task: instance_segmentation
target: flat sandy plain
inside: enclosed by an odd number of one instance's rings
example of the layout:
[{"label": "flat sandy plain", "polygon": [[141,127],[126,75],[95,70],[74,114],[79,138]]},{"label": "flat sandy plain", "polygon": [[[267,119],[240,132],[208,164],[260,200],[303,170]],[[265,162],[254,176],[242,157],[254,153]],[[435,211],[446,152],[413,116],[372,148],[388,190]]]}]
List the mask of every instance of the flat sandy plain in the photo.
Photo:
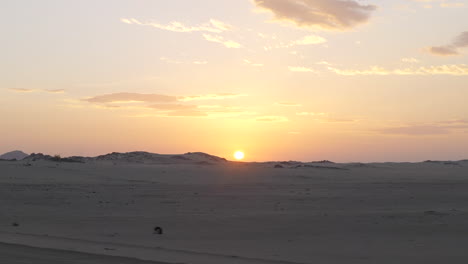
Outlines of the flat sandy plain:
[{"label": "flat sandy plain", "polygon": [[[370,263],[375,264],[398,263],[468,263],[468,161],[448,162],[346,164],[310,163],[308,167],[283,164],[283,168],[273,168],[276,163],[242,163],[228,162],[213,164],[138,164],[126,162],[95,161],[83,163],[39,161],[0,161],[0,263],[129,263],[188,263],[192,264],[269,263]],[[154,226],[162,226],[164,235],[153,234]]]}]

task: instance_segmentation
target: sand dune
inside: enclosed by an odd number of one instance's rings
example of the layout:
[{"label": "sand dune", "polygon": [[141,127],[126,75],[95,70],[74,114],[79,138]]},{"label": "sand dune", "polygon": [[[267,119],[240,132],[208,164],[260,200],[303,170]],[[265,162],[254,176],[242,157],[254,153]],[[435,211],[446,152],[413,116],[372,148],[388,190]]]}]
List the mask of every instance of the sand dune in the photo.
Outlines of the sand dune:
[{"label": "sand dune", "polygon": [[[125,160],[96,160],[84,162],[59,162],[39,159],[0,163],[0,205],[1,209],[0,241],[31,246],[173,263],[422,263],[466,263],[468,256],[464,245],[468,244],[468,161],[449,162],[342,164],[326,162],[304,163],[241,163],[211,160],[210,165],[204,165],[205,158],[188,163],[182,158],[170,159],[172,163],[136,162]],[[153,235],[153,226],[162,226],[164,235]],[[282,164],[282,169],[274,168],[278,164]]]}]

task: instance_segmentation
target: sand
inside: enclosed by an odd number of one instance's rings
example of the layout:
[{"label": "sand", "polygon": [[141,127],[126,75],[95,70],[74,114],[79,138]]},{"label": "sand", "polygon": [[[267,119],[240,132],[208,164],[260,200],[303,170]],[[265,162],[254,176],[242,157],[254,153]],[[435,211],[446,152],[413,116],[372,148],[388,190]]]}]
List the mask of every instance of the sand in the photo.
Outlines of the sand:
[{"label": "sand", "polygon": [[[130,257],[118,263],[135,263],[132,259],[178,263],[380,263],[468,263],[468,162],[446,163],[442,162],[358,164],[311,164],[297,168],[288,164],[279,169],[273,168],[276,163],[226,163],[214,165],[179,164],[141,164],[118,162],[61,163],[46,161],[30,162],[32,166],[24,166],[26,162],[1,161],[0,169],[0,242],[51,249],[47,250],[26,249],[27,257],[48,259],[61,254],[68,259],[80,258],[82,253],[94,254],[87,263],[106,263],[97,260],[106,256]],[[14,256],[19,249],[1,245],[0,250]],[[152,234],[154,226],[162,226],[164,235]],[[39,261],[22,263],[44,263]]]},{"label": "sand", "polygon": [[0,254],[2,263],[15,264],[61,264],[65,263],[70,264],[95,264],[93,263],[106,264],[167,264],[162,262],[151,262],[121,257],[117,257],[102,255],[90,254],[70,251],[49,249],[9,244],[0,243]]}]

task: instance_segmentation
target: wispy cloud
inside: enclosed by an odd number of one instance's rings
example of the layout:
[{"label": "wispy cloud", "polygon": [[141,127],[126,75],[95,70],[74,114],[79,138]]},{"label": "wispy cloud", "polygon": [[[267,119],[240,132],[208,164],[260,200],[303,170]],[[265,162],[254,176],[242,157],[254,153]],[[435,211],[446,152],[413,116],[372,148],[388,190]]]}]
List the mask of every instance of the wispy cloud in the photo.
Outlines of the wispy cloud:
[{"label": "wispy cloud", "polygon": [[377,9],[375,5],[365,5],[353,0],[253,0],[257,7],[270,12],[274,15],[276,21],[288,22],[300,27],[324,30],[342,31],[350,29],[360,24],[366,23],[369,19],[373,11]]},{"label": "wispy cloud", "polygon": [[21,93],[27,93],[34,92],[34,90],[33,89],[17,88],[9,88],[10,91]]},{"label": "wispy cloud", "polygon": [[318,112],[297,112],[296,115],[301,117],[310,119],[315,120],[322,123],[350,123],[358,121],[358,120],[350,118],[342,117],[335,117],[328,113]]},{"label": "wispy cloud", "polygon": [[455,123],[443,121],[429,124],[411,124],[389,127],[379,129],[376,131],[383,134],[394,135],[399,135],[418,136],[427,135],[425,136],[436,135],[440,135],[453,133],[459,131],[466,131],[468,128],[468,122],[457,122]]},{"label": "wispy cloud", "polygon": [[296,113],[296,115],[301,116],[315,116],[313,117],[321,116],[319,117],[327,116],[327,114],[326,113],[318,112],[300,112]]},{"label": "wispy cloud", "polygon": [[56,94],[65,93],[65,90],[63,89],[45,89],[44,91],[48,93],[54,93]]},{"label": "wispy cloud", "polygon": [[[264,50],[268,51],[270,50],[284,48],[289,48],[297,46],[315,45],[320,44],[327,42],[328,41],[324,38],[320,36],[316,35],[308,35],[299,39],[284,43],[284,42],[278,43],[280,44],[266,46],[265,45]],[[292,53],[298,53],[293,51]]]},{"label": "wispy cloud", "polygon": [[40,92],[50,93],[55,94],[65,93],[65,90],[63,89],[35,89],[17,88],[10,88],[9,90],[14,92],[23,93]]},{"label": "wispy cloud", "polygon": [[289,121],[287,117],[281,116],[260,116],[255,119],[255,120],[259,122],[287,122]]},{"label": "wispy cloud", "polygon": [[166,102],[164,103],[173,102],[177,102],[177,96],[172,96],[157,94],[147,94],[133,93],[123,92],[121,93],[117,93],[101,95],[96,96],[82,100],[92,103],[105,103],[140,102]]},{"label": "wispy cloud", "polygon": [[468,47],[468,31],[464,31],[466,32],[463,32],[453,40],[450,44],[442,46],[433,46],[428,48],[428,50],[431,54],[441,56],[448,56],[459,55],[460,53],[460,49]]},{"label": "wispy cloud", "polygon": [[276,105],[290,107],[298,107],[302,106],[301,104],[292,102],[279,102],[275,103]]},{"label": "wispy cloud", "polygon": [[219,93],[217,94],[195,95],[193,96],[182,96],[178,97],[178,101],[187,102],[185,101],[204,100],[214,100],[227,99],[240,97],[247,96],[246,94],[223,93]]},{"label": "wispy cloud", "polygon": [[247,59],[244,59],[243,62],[247,65],[254,67],[262,67],[265,65],[260,63],[255,63]]},{"label": "wispy cloud", "polygon": [[464,76],[468,75],[468,65],[462,64],[455,65],[448,65],[430,66],[414,68],[392,69],[387,69],[382,67],[374,66],[368,69],[360,70],[362,69],[340,69],[333,67],[328,67],[329,70],[337,74],[342,75],[348,76],[365,75],[443,75]]},{"label": "wispy cloud", "polygon": [[190,26],[183,24],[185,23],[175,21],[165,25],[153,21],[145,22],[140,21],[134,18],[120,18],[121,22],[132,25],[147,26],[169,31],[182,33],[197,32],[203,32],[220,33],[231,30],[233,27],[230,25],[221,21],[213,19],[210,19],[209,22],[200,25]]},{"label": "wispy cloud", "polygon": [[[223,93],[213,94],[200,95],[186,96],[176,96],[157,94],[150,94],[136,93],[123,92],[119,93],[116,93],[100,95],[83,99],[81,100],[91,103],[103,104],[106,103],[165,103],[168,107],[167,103],[185,102],[199,100],[217,100],[233,98],[244,96],[248,96],[245,94]],[[153,107],[164,107],[159,104]]]},{"label": "wispy cloud", "polygon": [[175,104],[154,104],[147,107],[158,110],[166,111],[183,110],[195,109],[199,108],[195,105],[191,105]]},{"label": "wispy cloud", "polygon": [[189,64],[200,65],[204,65],[209,64],[207,63],[209,62],[200,60],[194,61],[185,61],[177,60],[165,57],[161,57],[160,60],[165,62],[169,64]]},{"label": "wispy cloud", "polygon": [[303,45],[314,45],[324,43],[328,41],[324,38],[320,36],[314,35],[309,35],[294,41],[289,44],[290,46]]},{"label": "wispy cloud", "polygon": [[407,126],[393,127],[385,128],[378,130],[379,132],[384,134],[399,135],[434,135],[447,134],[451,131],[448,128],[435,125],[410,125],[412,126]]},{"label": "wispy cloud", "polygon": [[418,59],[414,58],[409,57],[411,58],[402,58],[401,61],[407,63],[419,63],[420,61]]},{"label": "wispy cloud", "polygon": [[440,6],[444,8],[456,8],[463,7],[467,4],[460,2],[450,2],[442,1],[444,2],[440,3]]},{"label": "wispy cloud", "polygon": [[167,116],[174,117],[204,117],[208,116],[208,114],[204,112],[196,110],[176,110],[178,111],[173,111],[168,113]]},{"label": "wispy cloud", "polygon": [[437,4],[438,3],[440,7],[445,8],[455,8],[464,7],[465,5],[465,3],[461,2],[453,2],[449,0],[410,0],[414,2],[418,2],[422,3],[424,8],[429,8],[429,9],[433,7],[433,4]]},{"label": "wispy cloud", "polygon": [[292,72],[296,72],[309,73],[316,73],[318,72],[314,69],[306,67],[300,66],[288,66],[288,70]]},{"label": "wispy cloud", "polygon": [[256,113],[248,111],[243,108],[231,106],[215,105],[203,105],[189,104],[186,102],[199,101],[204,101],[228,99],[246,96],[245,94],[224,93],[188,96],[176,96],[157,94],[131,93],[124,92],[119,93],[99,95],[79,100],[66,99],[66,107],[81,108],[87,107],[87,103],[91,103],[91,107],[121,111],[136,111],[141,113],[135,114],[127,114],[127,116],[138,117],[206,117],[211,118],[249,116],[256,115]]},{"label": "wispy cloud", "polygon": [[241,44],[231,40],[225,40],[224,37],[216,35],[204,34],[203,35],[206,41],[218,43],[223,45],[227,48],[231,48],[238,49],[242,47],[242,45]]}]

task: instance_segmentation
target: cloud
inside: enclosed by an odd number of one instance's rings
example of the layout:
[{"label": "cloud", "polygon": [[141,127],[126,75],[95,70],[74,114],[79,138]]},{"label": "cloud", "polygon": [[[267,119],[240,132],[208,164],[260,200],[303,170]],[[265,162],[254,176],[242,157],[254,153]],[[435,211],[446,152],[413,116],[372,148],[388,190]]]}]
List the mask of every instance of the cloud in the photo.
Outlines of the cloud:
[{"label": "cloud", "polygon": [[230,40],[225,40],[222,36],[218,36],[207,34],[203,34],[203,37],[208,41],[222,44],[223,45],[228,48],[231,48],[238,49],[242,47],[242,45],[234,41]]},{"label": "cloud", "polygon": [[291,43],[290,46],[301,45],[314,45],[324,43],[328,41],[324,38],[316,35],[308,35]]},{"label": "cloud", "polygon": [[[150,94],[136,93],[123,92],[119,93],[115,93],[109,94],[99,95],[81,100],[91,103],[105,104],[106,103],[132,103],[136,102],[141,103],[168,103],[183,102],[199,100],[215,100],[235,98],[248,95],[243,94],[226,93],[210,94],[203,95],[183,96],[174,96],[158,94]],[[153,107],[163,107],[164,105],[157,104]],[[171,107],[169,104],[165,104],[166,107]],[[174,105],[171,106],[174,107],[176,106]]]},{"label": "cloud", "polygon": [[321,65],[329,65],[327,66],[332,65],[332,63],[325,61],[319,61],[321,62],[317,62],[316,64]]},{"label": "cloud", "polygon": [[[305,36],[300,39],[294,40],[287,43],[281,43],[274,45],[266,46],[265,45],[264,50],[268,51],[274,49],[285,48],[289,48],[297,46],[315,45],[320,44],[327,42],[328,41],[324,38],[320,36],[314,35],[308,35],[306,36]],[[297,51],[292,51],[291,54],[296,55],[297,55]]]},{"label": "cloud", "polygon": [[401,61],[407,63],[419,63],[420,61],[418,59],[414,58],[402,58]]},{"label": "cloud", "polygon": [[302,105],[298,103],[288,102],[278,102],[274,104],[281,106],[294,107],[298,107],[302,106]]},{"label": "cloud", "polygon": [[464,130],[468,128],[468,120],[462,119],[454,119],[450,120],[442,121],[426,124],[411,124],[389,127],[378,130],[377,131],[384,134],[397,135],[438,135],[449,134],[460,130]]},{"label": "cloud", "polygon": [[207,113],[201,111],[193,110],[176,110],[178,111],[173,111],[168,113],[167,116],[174,117],[203,117],[207,116]]},{"label": "cloud", "polygon": [[374,66],[368,69],[361,70],[351,69],[340,69],[333,67],[328,67],[329,70],[337,74],[342,75],[348,76],[367,75],[443,75],[464,76],[468,76],[468,65],[462,64],[456,65],[448,65],[430,66],[415,68],[391,69],[387,69],[382,67]]},{"label": "cloud", "polygon": [[331,117],[319,120],[325,123],[352,123],[357,121],[359,120],[344,118],[335,118]]},{"label": "cloud", "polygon": [[450,119],[452,120],[448,120],[439,122],[439,124],[446,125],[468,125],[468,119]]},{"label": "cloud", "polygon": [[281,116],[260,116],[255,119],[255,120],[259,122],[287,122],[289,121],[287,117]]},{"label": "cloud", "polygon": [[322,123],[349,123],[359,121],[355,119],[354,119],[339,117],[334,117],[327,113],[319,112],[297,112],[296,115],[298,116],[311,118]]},{"label": "cloud", "polygon": [[257,115],[253,112],[249,112],[242,108],[233,106],[213,105],[198,105],[185,103],[193,101],[203,101],[229,99],[243,96],[247,96],[244,94],[224,93],[187,96],[174,96],[158,94],[153,94],[131,93],[124,92],[120,93],[106,94],[78,100],[73,100],[67,99],[66,107],[82,108],[88,106],[83,102],[92,103],[91,107],[105,109],[141,111],[143,113],[137,114],[131,114],[127,116],[136,117],[206,117],[210,118],[225,117],[235,117],[249,115]]},{"label": "cloud", "polygon": [[243,60],[245,64],[253,67],[262,67],[265,65],[260,63],[255,63],[247,59],[245,59]]},{"label": "cloud", "polygon": [[432,46],[434,47],[429,47],[428,51],[432,54],[435,55],[442,56],[446,56],[459,55],[459,54],[456,48],[448,46]]},{"label": "cloud", "polygon": [[177,101],[177,97],[157,94],[147,94],[131,93],[124,92],[118,93],[100,95],[82,100],[92,103],[108,103],[129,102],[173,102]]},{"label": "cloud", "polygon": [[209,63],[206,61],[181,61],[172,59],[165,57],[161,57],[160,60],[165,62],[169,64],[190,64],[201,65],[205,65]]},{"label": "cloud", "polygon": [[154,104],[147,107],[154,109],[166,111],[167,110],[173,111],[174,110],[182,110],[193,109],[197,109],[197,107],[196,105],[192,105],[174,104]]},{"label": "cloud", "polygon": [[465,5],[465,3],[457,2],[442,2],[440,5],[441,7],[446,8],[453,8],[464,7]]},{"label": "cloud", "polygon": [[307,112],[300,112],[296,113],[296,115],[301,116],[327,116],[327,114],[325,113],[308,112]]},{"label": "cloud", "polygon": [[292,72],[296,72],[309,73],[317,73],[317,71],[311,68],[304,67],[300,66],[288,66],[288,70]]},{"label": "cloud", "polygon": [[216,94],[197,95],[191,96],[184,96],[178,97],[178,101],[187,102],[185,101],[204,100],[214,100],[227,99],[240,97],[247,96],[246,94],[242,94],[224,93],[220,93]]},{"label": "cloud", "polygon": [[13,91],[14,92],[25,93],[29,93],[34,91],[33,89],[17,88],[10,88],[9,90]]},{"label": "cloud", "polygon": [[63,89],[34,89],[16,88],[12,88],[8,89],[14,92],[23,93],[40,92],[52,93],[54,94],[65,93],[65,90]]},{"label": "cloud", "polygon": [[65,93],[65,90],[63,89],[47,89],[43,91],[50,93],[56,93],[54,94],[61,93]]},{"label": "cloud", "polygon": [[377,9],[375,5],[364,5],[352,0],[253,0],[257,7],[270,12],[274,15],[275,20],[283,22],[291,23],[299,27],[324,30],[341,31],[348,30],[360,24],[366,23],[369,19],[373,11]]},{"label": "cloud", "polygon": [[443,8],[455,8],[464,7],[465,5],[465,3],[459,2],[450,2],[447,0],[412,0],[410,1],[424,3],[424,8],[433,8],[432,3],[440,3],[439,6]]},{"label": "cloud", "polygon": [[448,128],[438,126],[434,125],[416,125],[414,126],[409,126],[395,127],[385,128],[378,131],[382,133],[384,134],[399,135],[436,135],[447,134],[450,132]]},{"label": "cloud", "polygon": [[468,47],[468,31],[464,31],[466,32],[463,32],[454,39],[450,44],[442,46],[434,46],[427,48],[428,52],[434,55],[441,56],[447,56],[460,55],[460,49]]},{"label": "cloud", "polygon": [[229,118],[243,116],[248,116],[257,115],[257,113],[248,111],[245,109],[238,107],[231,106],[211,105],[190,105],[168,104],[158,104],[154,105],[151,105],[145,108],[146,109],[150,108],[155,111],[148,113],[138,114],[129,116],[136,117],[195,117],[218,118]]},{"label": "cloud", "polygon": [[165,25],[153,21],[147,22],[142,22],[134,18],[121,18],[120,21],[127,24],[145,26],[149,26],[163,30],[182,33],[197,32],[203,32],[220,33],[231,30],[233,27],[230,25],[221,21],[213,19],[210,19],[208,23],[203,24],[194,26],[188,26],[180,22],[175,21]]}]

